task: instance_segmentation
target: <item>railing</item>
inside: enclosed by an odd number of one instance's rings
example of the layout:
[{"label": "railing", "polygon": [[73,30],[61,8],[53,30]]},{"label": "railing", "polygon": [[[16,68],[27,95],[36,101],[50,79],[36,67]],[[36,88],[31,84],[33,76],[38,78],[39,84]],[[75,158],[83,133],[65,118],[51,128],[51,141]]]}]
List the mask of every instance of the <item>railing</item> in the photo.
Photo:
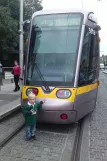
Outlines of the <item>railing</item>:
[{"label": "railing", "polygon": [[13,68],[14,67],[3,67],[3,73],[6,72],[12,72]]}]

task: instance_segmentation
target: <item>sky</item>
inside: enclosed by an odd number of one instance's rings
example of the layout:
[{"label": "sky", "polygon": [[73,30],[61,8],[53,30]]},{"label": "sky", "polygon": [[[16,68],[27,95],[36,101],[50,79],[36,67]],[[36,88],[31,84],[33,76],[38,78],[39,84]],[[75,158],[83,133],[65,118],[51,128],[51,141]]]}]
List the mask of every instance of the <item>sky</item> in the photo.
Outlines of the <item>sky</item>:
[{"label": "sky", "polygon": [[95,13],[98,19],[98,22],[101,27],[100,36],[101,40],[100,47],[100,54],[103,55],[101,54],[107,55],[107,19],[106,14],[107,16],[107,0],[42,0],[42,3],[43,9],[59,9],[64,8],[62,9],[67,8],[82,8],[82,6],[85,10],[86,9]]}]

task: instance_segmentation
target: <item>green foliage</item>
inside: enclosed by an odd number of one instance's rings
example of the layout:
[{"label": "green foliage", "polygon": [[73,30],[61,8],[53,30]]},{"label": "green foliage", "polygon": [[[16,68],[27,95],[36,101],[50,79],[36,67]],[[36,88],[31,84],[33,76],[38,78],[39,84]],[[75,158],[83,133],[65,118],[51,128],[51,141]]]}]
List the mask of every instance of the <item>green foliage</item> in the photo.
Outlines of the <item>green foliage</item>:
[{"label": "green foliage", "polygon": [[19,19],[19,0],[0,0],[0,6],[7,7],[11,10],[10,11],[11,17],[12,17],[17,20]]},{"label": "green foliage", "polygon": [[0,51],[4,53],[9,53],[16,52],[17,48],[18,40],[18,32],[17,28],[18,22],[11,17],[11,15],[10,11],[8,7],[1,7],[0,5]]},{"label": "green foliage", "polygon": [[[0,0],[0,61],[4,62],[6,57],[5,55],[8,55],[14,53],[14,54],[18,54],[19,50],[19,35],[18,31],[19,27],[19,7],[20,5],[19,0]],[[24,0],[24,20],[29,19],[30,19],[31,16],[33,12],[37,11],[42,9],[41,2],[40,0]],[[26,33],[25,34],[26,36]]]},{"label": "green foliage", "polygon": [[24,0],[24,19],[30,19],[31,16],[35,11],[42,10],[43,6],[42,8],[41,3],[43,1],[40,0]]}]

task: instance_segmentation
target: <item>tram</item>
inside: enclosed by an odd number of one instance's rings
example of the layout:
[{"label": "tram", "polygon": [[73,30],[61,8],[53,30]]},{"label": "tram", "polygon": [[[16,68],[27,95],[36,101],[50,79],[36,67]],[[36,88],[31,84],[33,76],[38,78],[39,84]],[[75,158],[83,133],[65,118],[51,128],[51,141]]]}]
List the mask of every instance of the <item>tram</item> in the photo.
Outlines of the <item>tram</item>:
[{"label": "tram", "polygon": [[67,9],[65,10],[52,10],[44,11],[46,10],[39,11],[33,14],[31,19],[27,53],[26,55],[24,75],[24,85],[22,89],[21,100],[22,107],[27,102],[28,94],[32,91],[36,96],[36,100],[39,101],[43,99],[47,99],[45,103],[39,111],[38,109],[37,120],[39,122],[61,124],[68,124],[76,122],[82,118],[89,113],[93,111],[96,105],[97,93],[98,88],[99,84],[99,48],[100,44],[99,31],[101,29],[93,12],[86,11],[82,9]]}]

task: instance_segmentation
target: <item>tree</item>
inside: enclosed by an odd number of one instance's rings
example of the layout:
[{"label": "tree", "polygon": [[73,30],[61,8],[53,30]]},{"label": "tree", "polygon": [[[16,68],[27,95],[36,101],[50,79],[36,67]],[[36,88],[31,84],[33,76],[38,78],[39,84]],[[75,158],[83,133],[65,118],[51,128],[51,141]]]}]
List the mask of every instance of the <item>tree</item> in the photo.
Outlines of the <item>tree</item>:
[{"label": "tree", "polygon": [[44,9],[43,8],[41,5],[42,1],[40,0],[24,0],[24,19],[27,20],[25,19],[30,19],[32,14],[37,11]]},{"label": "tree", "polygon": [[[4,59],[5,55],[10,55],[10,53],[14,53],[15,56],[16,52],[18,55],[19,49],[18,50],[19,44],[19,35],[18,31],[19,27],[19,0],[0,0],[0,61],[3,60],[2,64],[3,62],[4,64]],[[40,0],[24,0],[24,20],[29,19],[30,19],[31,16],[33,12],[37,11],[42,9],[41,2]],[[9,62],[8,58],[7,61]],[[26,33],[25,34],[26,36]]]},{"label": "tree", "polygon": [[6,8],[10,9],[10,11],[11,17],[12,17],[17,20],[19,20],[19,0],[0,0],[0,6],[4,7],[8,7]]},{"label": "tree", "polygon": [[10,10],[6,7],[1,7],[0,5],[0,51],[4,53],[9,53],[16,52],[17,48],[18,40],[17,22],[17,21],[12,18],[11,15]]}]

